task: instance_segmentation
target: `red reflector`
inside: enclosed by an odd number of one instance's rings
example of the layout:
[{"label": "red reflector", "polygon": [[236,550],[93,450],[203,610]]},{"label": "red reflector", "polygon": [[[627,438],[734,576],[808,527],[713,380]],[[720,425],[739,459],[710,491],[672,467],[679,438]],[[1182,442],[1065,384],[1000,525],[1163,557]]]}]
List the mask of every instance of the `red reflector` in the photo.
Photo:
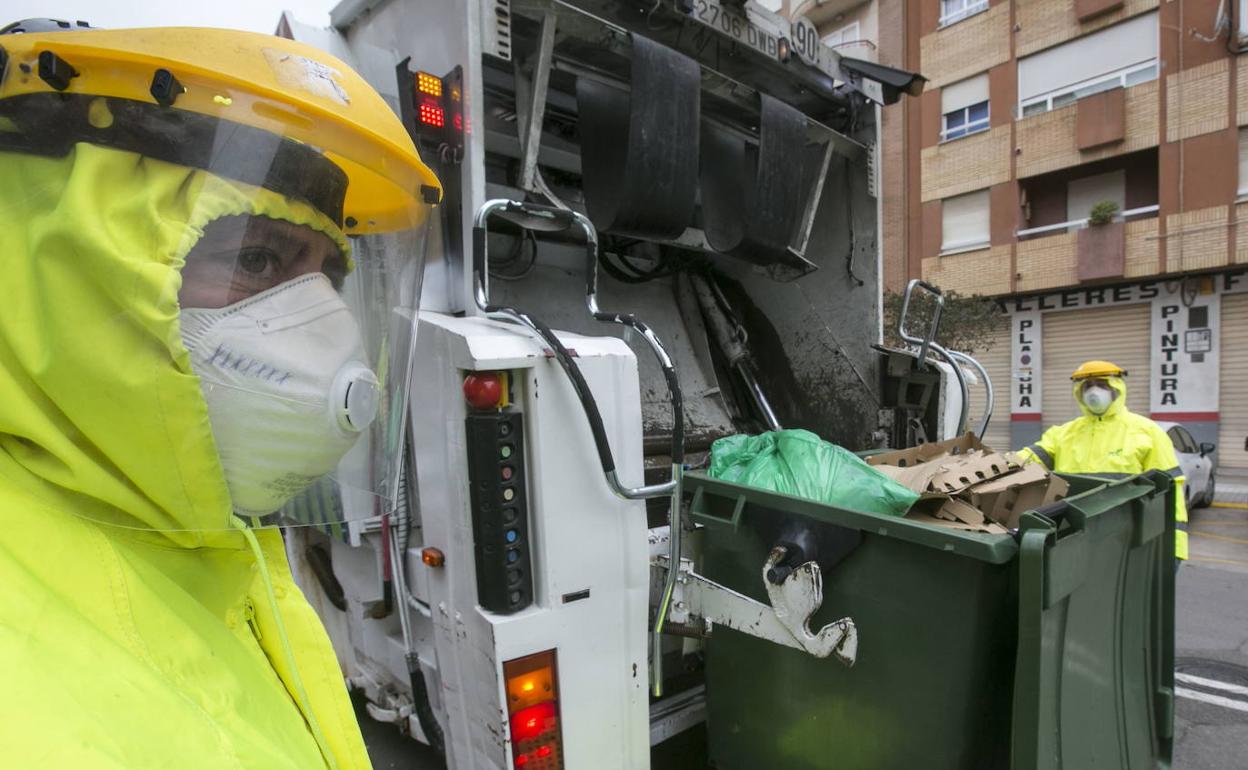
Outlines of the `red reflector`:
[{"label": "red reflector", "polygon": [[513,745],[540,736],[557,728],[558,724],[556,705],[554,701],[547,701],[514,713],[511,718],[511,729]]},{"label": "red reflector", "polygon": [[463,382],[463,391],[466,401],[473,407],[477,409],[492,409],[499,405],[503,396],[503,387],[502,378],[498,372],[475,372],[467,375]]},{"label": "red reflector", "polygon": [[529,760],[529,756],[526,754],[521,754],[516,756],[514,763],[516,767],[521,767],[527,764]]},{"label": "red reflector", "polygon": [[428,125],[438,128],[442,128],[445,124],[445,114],[442,107],[432,102],[425,102],[420,105],[419,112],[419,118],[422,123]]}]

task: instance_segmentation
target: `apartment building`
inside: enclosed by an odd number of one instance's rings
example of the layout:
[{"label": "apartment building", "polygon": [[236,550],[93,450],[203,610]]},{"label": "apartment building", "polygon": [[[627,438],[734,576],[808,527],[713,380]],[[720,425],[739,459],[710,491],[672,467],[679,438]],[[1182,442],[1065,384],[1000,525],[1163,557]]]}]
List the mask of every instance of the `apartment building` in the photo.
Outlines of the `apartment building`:
[{"label": "apartment building", "polygon": [[[981,353],[998,388],[996,418],[988,440],[998,446],[1023,446],[1047,428],[1077,415],[1068,375],[1084,358],[1109,358],[1128,369],[1129,407],[1154,419],[1184,422],[1198,442],[1216,442],[1221,465],[1248,469],[1248,56],[1239,56],[1240,0],[875,0],[870,10],[810,0],[791,9],[793,15],[841,13],[872,20],[878,61],[920,72],[930,80],[922,96],[885,109],[883,139],[883,241],[886,286],[897,290],[918,276],[949,290],[997,298],[1004,313],[992,347]],[[1094,207],[1114,212],[1107,223],[1088,222]]]}]

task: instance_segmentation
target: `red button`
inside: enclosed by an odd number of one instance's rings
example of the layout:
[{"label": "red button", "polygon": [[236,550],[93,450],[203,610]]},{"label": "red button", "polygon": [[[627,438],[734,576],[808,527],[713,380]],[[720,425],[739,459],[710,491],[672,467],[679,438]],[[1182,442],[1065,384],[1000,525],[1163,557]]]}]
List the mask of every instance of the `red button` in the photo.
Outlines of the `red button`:
[{"label": "red button", "polygon": [[463,393],[468,404],[477,409],[491,409],[497,407],[502,399],[502,379],[498,372],[475,372],[467,375],[463,382]]}]

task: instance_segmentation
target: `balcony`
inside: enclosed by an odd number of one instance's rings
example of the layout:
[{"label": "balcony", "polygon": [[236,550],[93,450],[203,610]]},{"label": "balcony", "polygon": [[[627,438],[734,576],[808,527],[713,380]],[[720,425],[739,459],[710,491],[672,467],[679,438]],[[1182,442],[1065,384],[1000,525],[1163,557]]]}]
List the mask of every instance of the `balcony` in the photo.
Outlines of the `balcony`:
[{"label": "balcony", "polygon": [[[1142,277],[1157,274],[1159,270],[1158,206],[1154,204],[1121,212],[1111,224],[1088,228],[1086,218],[1021,230],[1016,254],[1017,278],[1015,290],[1021,292],[1043,290],[1077,285],[1088,280]],[[1120,239],[1120,272],[1105,269],[1115,256],[1103,253],[1108,249],[1115,248],[1114,239]]]},{"label": "balcony", "polygon": [[1159,83],[1154,80],[1123,89],[1122,121],[1125,131],[1122,139],[1089,146],[1087,136],[1080,137],[1079,124],[1080,103],[1076,102],[1021,119],[1016,124],[1017,176],[1021,179],[1156,147],[1159,143]]}]

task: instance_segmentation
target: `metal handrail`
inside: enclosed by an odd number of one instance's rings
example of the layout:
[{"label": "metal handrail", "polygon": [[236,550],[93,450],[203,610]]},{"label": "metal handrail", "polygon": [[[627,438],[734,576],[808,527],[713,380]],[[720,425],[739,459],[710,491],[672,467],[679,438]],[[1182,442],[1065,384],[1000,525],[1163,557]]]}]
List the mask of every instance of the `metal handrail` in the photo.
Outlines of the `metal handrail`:
[{"label": "metal handrail", "polygon": [[957,351],[951,350],[947,352],[956,359],[966,362],[975,368],[984,382],[986,391],[986,407],[977,434],[982,442],[995,408],[995,394],[991,379],[986,370],[978,360],[967,354]]},{"label": "metal handrail", "polygon": [[[1036,227],[1017,231],[1016,236],[1021,237],[1059,230],[1086,226],[1089,218],[1084,218],[1055,224]],[[1151,205],[1123,211],[1118,213],[1115,218],[1124,220],[1130,217],[1159,212],[1159,205]]]},{"label": "metal handrail", "polygon": [[[598,306],[598,242],[596,230],[587,217],[575,211],[504,199],[493,199],[484,204],[474,216],[474,297],[478,309],[488,317],[510,320],[528,328],[550,345],[573,385],[591,428],[607,483],[616,495],[631,500],[670,496],[669,565],[652,635],[652,688],[656,696],[662,695],[662,633],[670,609],[679,569],[682,537],[681,506],[684,450],[682,396],[673,360],[653,330],[633,315],[605,312]],[[550,230],[563,230],[575,225],[581,229],[586,239],[587,276],[586,307],[596,321],[622,325],[639,333],[654,353],[664,373],[670,392],[673,422],[671,480],[660,484],[627,487],[620,481],[596,403],[575,362],[551,330],[527,314],[513,308],[490,305],[488,293],[487,225],[491,215],[506,211],[515,217]]]},{"label": "metal handrail", "polygon": [[[926,367],[926,357],[929,349],[937,353],[950,365],[959,384],[962,396],[962,400],[956,432],[960,435],[965,429],[969,411],[969,388],[964,374],[951,353],[935,341],[944,304],[943,293],[935,286],[919,279],[912,279],[907,286],[898,323],[898,334],[906,343],[919,345],[918,365],[920,369]],[[936,307],[926,337],[921,339],[907,333],[905,325],[914,288],[923,288],[936,298]]]},{"label": "metal handrail", "polygon": [[[474,218],[474,299],[479,310],[488,317],[509,320],[528,328],[552,347],[559,362],[571,379],[589,419],[608,485],[616,495],[629,500],[647,499],[671,494],[679,488],[679,479],[674,479],[659,484],[628,487],[621,482],[616,471],[609,444],[601,425],[601,418],[576,365],[550,330],[527,314],[514,308],[490,305],[488,293],[488,267],[485,252],[485,240],[488,233],[488,220],[492,215],[505,210],[527,217],[545,220],[553,230],[562,230],[575,223],[585,235],[588,253],[593,254],[595,266],[598,244],[596,230],[587,217],[575,211],[504,199],[492,199],[481,206]],[[638,328],[659,357],[669,365],[672,361],[651,331]]]}]

